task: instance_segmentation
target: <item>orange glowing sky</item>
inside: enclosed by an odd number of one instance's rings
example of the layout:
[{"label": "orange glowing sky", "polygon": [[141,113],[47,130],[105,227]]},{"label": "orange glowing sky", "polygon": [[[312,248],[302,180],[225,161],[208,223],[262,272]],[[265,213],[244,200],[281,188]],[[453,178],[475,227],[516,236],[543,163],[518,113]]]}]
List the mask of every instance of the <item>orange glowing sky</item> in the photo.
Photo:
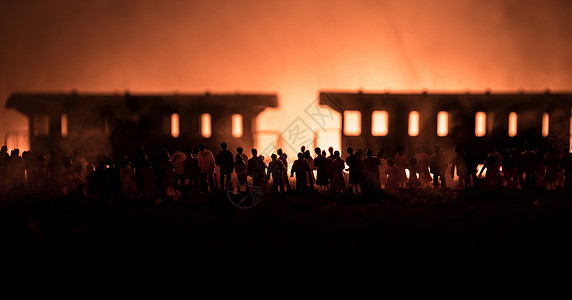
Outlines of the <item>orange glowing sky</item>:
[{"label": "orange glowing sky", "polygon": [[[166,92],[253,92],[278,93],[281,108],[263,113],[259,120],[259,129],[281,131],[316,98],[319,90],[410,91],[432,90],[447,91],[482,91],[489,88],[493,91],[542,90],[572,90],[572,17],[572,1],[476,1],[400,1],[151,1],[107,0],[80,1],[64,0],[28,1],[2,0],[0,6],[0,98],[5,99],[14,91],[46,91],[111,92],[128,90],[133,93]],[[25,118],[0,107],[0,135],[4,138],[5,131],[26,128]]]}]

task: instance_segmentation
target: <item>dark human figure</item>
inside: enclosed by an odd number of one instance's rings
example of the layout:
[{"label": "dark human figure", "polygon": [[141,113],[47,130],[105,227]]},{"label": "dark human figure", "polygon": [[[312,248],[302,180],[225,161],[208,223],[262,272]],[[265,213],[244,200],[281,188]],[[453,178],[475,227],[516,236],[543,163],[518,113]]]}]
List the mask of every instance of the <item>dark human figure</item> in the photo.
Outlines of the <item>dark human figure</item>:
[{"label": "dark human figure", "polygon": [[272,192],[277,192],[279,187],[279,193],[283,193],[285,192],[283,182],[284,174],[287,171],[284,165],[281,160],[278,159],[276,154],[272,154],[271,157],[271,161],[268,166],[269,171],[272,177],[273,184],[272,185]]},{"label": "dark human figure", "polygon": [[162,147],[159,147],[153,159],[153,168],[155,172],[156,183],[156,187],[158,191],[162,192],[166,189],[165,188],[163,184],[163,174],[164,176],[163,170],[161,167],[163,160],[164,157],[169,155],[167,151],[167,150]]},{"label": "dark human figure", "polygon": [[572,188],[572,153],[570,153],[570,147],[566,145],[563,150],[562,158],[561,163],[561,167],[564,173],[564,189],[568,189]]},{"label": "dark human figure", "polygon": [[330,186],[330,191],[335,193],[340,192],[344,192],[345,186],[345,181],[343,176],[343,172],[345,168],[345,163],[340,157],[340,152],[336,150],[333,155],[332,162],[332,182]]},{"label": "dark human figure", "polygon": [[247,171],[246,173],[247,166],[246,162],[243,160],[243,156],[237,153],[234,165],[234,170],[236,174],[237,178],[237,191],[240,192],[243,185],[246,189],[247,183]]},{"label": "dark human figure", "polygon": [[486,185],[490,187],[498,186],[499,179],[500,177],[500,173],[495,155],[493,153],[489,153],[485,162],[478,175],[480,177],[481,177],[483,172],[486,170],[486,175],[485,177],[486,181]]},{"label": "dark human figure", "polygon": [[173,163],[174,167],[174,188],[177,190],[181,191],[183,186],[185,185],[184,166],[184,162],[187,158],[187,157],[179,148],[175,148],[173,153],[170,158],[170,161]]},{"label": "dark human figure", "polygon": [[309,167],[310,167],[310,171],[308,174],[308,184],[311,191],[314,191],[314,181],[315,183],[314,172],[315,168],[314,161],[309,150],[307,150],[304,152],[304,157],[308,163]]},{"label": "dark human figure", "polygon": [[518,188],[519,182],[518,177],[518,173],[516,168],[516,164],[514,159],[510,153],[509,149],[504,149],[502,153],[503,158],[502,161],[502,172],[504,175],[504,179],[506,182],[508,188],[514,189]]},{"label": "dark human figure", "polygon": [[215,160],[213,155],[211,151],[206,149],[206,145],[202,142],[199,146],[199,151],[197,155],[199,166],[201,170],[201,186],[203,192],[208,192],[210,187],[210,191],[215,191],[214,177],[213,176],[215,168]]},{"label": "dark human figure", "polygon": [[456,174],[458,177],[458,187],[463,188],[468,187],[470,183],[470,179],[467,165],[467,161],[465,155],[460,146],[455,146],[454,149],[455,155],[451,161],[451,165],[450,174],[451,179],[454,179],[455,171],[456,169]]},{"label": "dark human figure", "polygon": [[253,186],[265,189],[264,177],[265,175],[265,165],[261,157],[257,153],[257,149],[251,149],[252,156],[253,157],[249,159],[247,165],[247,174],[252,178]]},{"label": "dark human figure", "polygon": [[[328,162],[328,178],[331,184],[333,181],[333,163],[335,159],[334,150],[331,146],[328,148],[329,156],[327,156]],[[326,156],[325,152],[323,155]],[[330,188],[331,190],[331,185]]]},{"label": "dark human figure", "polygon": [[137,190],[136,182],[135,173],[128,159],[124,158],[121,162],[120,167],[120,178],[121,194],[127,199],[131,200],[135,197]]},{"label": "dark human figure", "polygon": [[349,177],[348,181],[352,186],[352,193],[359,193],[359,186],[363,179],[363,171],[362,167],[361,162],[357,156],[355,156],[354,152],[352,147],[347,147],[347,151],[349,155],[346,159],[346,164],[348,165]]},{"label": "dark human figure", "polygon": [[220,174],[220,190],[231,190],[231,176],[234,166],[234,161],[233,154],[227,149],[227,145],[224,141],[221,145],[222,150],[218,153],[215,159],[215,163],[219,166]]},{"label": "dark human figure", "polygon": [[421,187],[425,187],[429,185],[432,181],[431,173],[430,173],[429,169],[429,165],[430,157],[428,153],[429,151],[425,150],[420,147],[418,147],[417,152],[414,157],[416,158],[417,162],[417,166],[419,170],[419,178]]},{"label": "dark human figure", "polygon": [[314,160],[314,165],[317,171],[315,172],[317,173],[316,184],[322,188],[323,189],[327,188],[329,181],[328,167],[329,163],[327,158],[322,154],[322,150],[318,147],[315,148],[316,157]]},{"label": "dark human figure", "polygon": [[288,173],[287,175],[288,165],[287,154],[283,152],[283,151],[280,147],[277,151],[279,161],[280,160],[281,160],[285,167],[286,171],[284,174],[283,182],[285,186],[287,191],[289,192],[291,191],[291,187],[288,178]]},{"label": "dark human figure", "polygon": [[366,154],[368,156],[363,159],[363,163],[367,185],[368,189],[374,191],[381,191],[380,174],[380,169],[381,161],[378,157],[374,157],[371,149],[367,149]]},{"label": "dark human figure", "polygon": [[4,191],[6,187],[7,179],[7,167],[10,155],[7,151],[7,147],[8,146],[4,145],[1,147],[0,154],[0,192]]},{"label": "dark human figure", "polygon": [[162,186],[164,187],[165,195],[168,197],[175,197],[175,185],[176,177],[175,166],[167,152],[162,158],[161,167],[161,171],[163,175],[163,179]]},{"label": "dark human figure", "polygon": [[149,160],[145,160],[142,165],[142,169],[141,169],[143,180],[143,185],[142,192],[146,199],[151,199],[155,196],[156,192],[156,183],[155,172],[152,165]]},{"label": "dark human figure", "polygon": [[560,165],[561,157],[559,153],[557,153],[555,146],[550,146],[547,152],[544,156],[543,162],[544,166],[544,181],[546,186],[550,191],[556,188],[557,175],[560,169]]},{"label": "dark human figure", "polygon": [[400,187],[405,187],[407,182],[407,176],[405,170],[407,165],[409,161],[407,157],[404,153],[404,149],[405,149],[403,145],[401,145],[397,147],[397,154],[394,158],[394,164],[398,167],[399,171],[399,183]]},{"label": "dark human figure", "polygon": [[195,147],[192,151],[190,149],[187,154],[187,158],[184,162],[184,168],[185,178],[189,185],[188,190],[194,193],[197,193],[201,191],[200,183],[201,169],[198,160],[197,156],[199,152],[199,149]]},{"label": "dark human figure", "polygon": [[394,191],[398,189],[399,187],[399,174],[400,170],[399,169],[395,164],[393,158],[389,158],[387,161],[387,179],[386,190],[389,191]]},{"label": "dark human figure", "polygon": [[417,160],[414,156],[409,161],[406,167],[409,172],[408,184],[411,189],[415,189],[419,187],[420,185],[419,174],[419,170]]},{"label": "dark human figure", "polygon": [[446,188],[446,180],[445,175],[448,164],[445,156],[440,151],[439,145],[434,145],[434,152],[430,158],[430,171],[433,175],[433,188],[437,188],[440,184],[441,188]]},{"label": "dark human figure", "polygon": [[538,167],[538,157],[535,148],[532,144],[526,144],[526,149],[521,155],[521,166],[523,173],[524,178],[525,176],[525,188],[536,188],[536,174]]},{"label": "dark human figure", "polygon": [[309,172],[311,171],[307,161],[304,157],[303,153],[301,152],[297,154],[298,159],[292,164],[291,174],[290,177],[294,177],[294,172],[296,175],[296,191],[300,192],[304,192],[308,189],[307,178]]},{"label": "dark human figure", "polygon": [[466,186],[470,186],[471,184],[471,179],[473,185],[476,185],[478,180],[477,174],[478,170],[478,161],[476,155],[471,151],[469,146],[465,144],[464,149],[464,153],[465,161],[467,168],[468,177],[467,181]]},{"label": "dark human figure", "polygon": [[137,147],[136,150],[134,161],[134,168],[136,185],[139,192],[142,192],[143,188],[143,176],[142,171],[143,167],[147,164],[148,158],[148,157],[143,147]]},{"label": "dark human figure", "polygon": [[237,147],[237,154],[239,154],[242,158],[245,163],[247,163],[248,162],[248,158],[246,154],[243,153],[243,148],[241,147]]},{"label": "dark human figure", "polygon": [[7,172],[10,179],[10,183],[12,188],[21,189],[24,187],[25,173],[25,162],[23,158],[19,154],[19,149],[13,149],[10,156],[7,167]]}]

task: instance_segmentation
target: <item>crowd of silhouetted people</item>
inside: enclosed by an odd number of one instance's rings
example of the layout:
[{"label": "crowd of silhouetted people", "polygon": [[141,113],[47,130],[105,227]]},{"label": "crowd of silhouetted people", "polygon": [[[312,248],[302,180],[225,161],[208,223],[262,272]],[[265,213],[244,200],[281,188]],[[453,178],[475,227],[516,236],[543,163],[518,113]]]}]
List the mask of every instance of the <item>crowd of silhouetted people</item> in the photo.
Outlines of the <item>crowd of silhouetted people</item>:
[{"label": "crowd of silhouetted people", "polygon": [[229,193],[245,192],[254,187],[266,193],[340,193],[344,192],[361,193],[380,191],[398,191],[402,189],[443,188],[465,189],[477,186],[491,188],[523,189],[531,188],[559,189],[572,187],[572,155],[567,147],[559,151],[553,145],[541,154],[536,147],[525,143],[523,149],[507,148],[499,151],[493,146],[483,162],[467,146],[455,146],[448,154],[435,144],[431,151],[417,148],[413,155],[406,155],[405,146],[397,146],[394,153],[386,155],[384,148],[376,153],[369,149],[365,151],[348,147],[344,154],[330,147],[326,151],[316,147],[313,152],[302,146],[290,167],[287,154],[280,149],[268,159],[253,149],[247,154],[241,146],[233,153],[223,141],[216,155],[203,144],[185,151],[177,148],[171,152],[161,147],[150,157],[144,148],[138,147],[131,158],[125,155],[115,158],[101,153],[93,162],[86,160],[86,152],[80,150],[70,154],[55,151],[38,155],[25,150],[21,155],[18,149],[9,151],[4,145],[0,152],[0,192],[5,192],[25,190],[58,195],[87,196],[95,195],[112,199],[119,196],[130,199],[139,198],[169,197],[178,198],[187,194],[200,194],[222,191]]}]

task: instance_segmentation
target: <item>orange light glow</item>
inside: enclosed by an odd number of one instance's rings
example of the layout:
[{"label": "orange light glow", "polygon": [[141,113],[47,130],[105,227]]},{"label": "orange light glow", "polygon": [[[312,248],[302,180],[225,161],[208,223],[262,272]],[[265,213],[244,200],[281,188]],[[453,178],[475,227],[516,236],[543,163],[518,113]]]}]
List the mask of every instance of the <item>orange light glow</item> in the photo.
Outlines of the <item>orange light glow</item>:
[{"label": "orange light glow", "polygon": [[180,134],[179,119],[179,114],[177,113],[175,113],[171,115],[171,133],[172,137],[177,138],[178,138]]},{"label": "orange light glow", "polygon": [[243,135],[243,119],[241,114],[233,114],[232,117],[232,136],[235,138],[241,138]]},{"label": "orange light glow", "polygon": [[542,116],[542,136],[545,137],[549,135],[549,115],[548,113],[544,113]]},{"label": "orange light glow", "polygon": [[388,112],[386,111],[374,111],[372,114],[372,135],[375,136],[386,136],[388,133]]},{"label": "orange light glow", "polygon": [[517,135],[517,113],[513,112],[512,111],[509,115],[508,134],[511,137],[513,137]]},{"label": "orange light glow", "polygon": [[408,132],[409,136],[417,136],[419,133],[419,115],[418,111],[411,111],[409,114]]},{"label": "orange light glow", "polygon": [[61,117],[61,136],[65,138],[66,137],[68,136],[68,119],[66,114],[62,114]]},{"label": "orange light glow", "polygon": [[205,138],[210,138],[212,134],[211,123],[211,116],[209,113],[205,113],[201,115],[201,135]]},{"label": "orange light glow", "polygon": [[353,111],[347,110],[345,111],[344,112],[344,135],[349,136],[359,136],[361,133],[361,112],[357,111]]},{"label": "orange light glow", "polygon": [[480,137],[482,137],[486,135],[486,113],[481,111],[482,112],[477,112],[475,115],[475,136]]},{"label": "orange light glow", "polygon": [[437,135],[441,137],[446,136],[448,133],[448,112],[444,111],[440,111],[437,116]]}]

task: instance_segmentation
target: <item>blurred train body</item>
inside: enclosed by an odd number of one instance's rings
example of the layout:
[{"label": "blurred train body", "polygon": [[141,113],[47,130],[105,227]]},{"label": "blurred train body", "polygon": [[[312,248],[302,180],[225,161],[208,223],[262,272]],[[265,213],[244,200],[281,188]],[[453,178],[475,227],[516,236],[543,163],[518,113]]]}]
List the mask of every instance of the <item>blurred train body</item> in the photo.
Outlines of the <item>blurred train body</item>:
[{"label": "blurred train body", "polygon": [[143,146],[147,152],[154,152],[161,146],[169,150],[179,146],[182,150],[197,146],[203,142],[213,149],[218,151],[220,143],[225,141],[233,151],[240,145],[247,151],[254,146],[253,136],[256,117],[267,107],[277,107],[277,96],[269,94],[216,94],[164,95],[144,94],[140,95],[120,94],[79,94],[15,93],[9,97],[6,106],[18,110],[29,118],[29,136],[30,148],[33,153],[45,153],[55,149],[69,153],[78,150],[87,150],[90,155],[105,153],[114,155],[133,154],[136,147]]},{"label": "blurred train body", "polygon": [[[420,148],[431,153],[435,144],[439,144],[442,150],[452,153],[455,145],[468,146],[483,159],[493,145],[500,151],[506,147],[521,147],[526,140],[544,151],[548,145],[555,145],[559,151],[570,144],[572,93],[530,93],[496,94],[491,93],[475,94],[468,93],[452,94],[433,94],[425,92],[417,94],[384,93],[380,94],[356,93],[331,93],[324,91],[320,93],[320,104],[328,106],[342,115],[342,133],[341,143],[344,150],[349,146],[362,149],[371,148],[375,153],[383,147],[388,154],[394,153],[397,145],[404,145],[407,153],[411,155]],[[418,128],[410,128],[410,118],[418,120]],[[443,123],[442,128],[437,127],[439,122]]]}]

